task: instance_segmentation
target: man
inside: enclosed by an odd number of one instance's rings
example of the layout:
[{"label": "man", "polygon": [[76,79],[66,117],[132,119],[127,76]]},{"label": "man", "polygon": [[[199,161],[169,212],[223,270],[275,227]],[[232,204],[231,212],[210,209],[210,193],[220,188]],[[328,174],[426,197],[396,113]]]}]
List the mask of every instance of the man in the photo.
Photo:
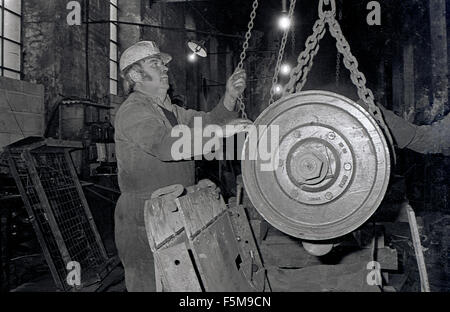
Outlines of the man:
[{"label": "man", "polygon": [[398,116],[394,113],[380,106],[387,125],[390,129],[393,136],[399,148],[407,148],[416,152],[426,154],[443,154],[446,156],[450,156],[450,114],[449,114],[441,120],[429,125],[418,126],[413,124]]},{"label": "man", "polygon": [[[236,71],[227,81],[225,94],[215,108],[209,113],[187,110],[172,104],[167,94],[169,87],[167,64],[172,60],[171,56],[161,52],[153,41],[141,41],[124,51],[120,59],[120,69],[130,93],[129,97],[120,107],[115,118],[115,136],[119,186],[121,190],[121,195],[117,203],[115,214],[115,237],[119,256],[124,266],[127,291],[156,291],[153,256],[147,238],[144,222],[144,203],[154,191],[162,187],[174,184],[180,184],[187,186],[194,184],[194,164],[193,160],[174,161],[171,152],[172,145],[178,138],[171,137],[172,128],[181,125],[192,126],[194,117],[201,117],[203,126],[210,124],[240,123],[233,120],[238,115],[235,111],[236,99],[244,92],[246,75],[243,70]],[[249,123],[243,120],[242,124]]]},{"label": "man", "polygon": [[[401,149],[406,148],[422,154],[442,154],[446,156],[450,156],[450,114],[448,114],[442,119],[429,125],[418,126],[398,116],[393,112],[385,108],[381,105],[378,105],[382,112],[385,121],[390,131],[397,146]],[[355,86],[346,82],[341,82],[338,91],[334,84],[323,85],[320,89],[336,92],[349,98],[355,100]],[[361,106],[368,110],[367,105],[361,100],[356,100]]]}]

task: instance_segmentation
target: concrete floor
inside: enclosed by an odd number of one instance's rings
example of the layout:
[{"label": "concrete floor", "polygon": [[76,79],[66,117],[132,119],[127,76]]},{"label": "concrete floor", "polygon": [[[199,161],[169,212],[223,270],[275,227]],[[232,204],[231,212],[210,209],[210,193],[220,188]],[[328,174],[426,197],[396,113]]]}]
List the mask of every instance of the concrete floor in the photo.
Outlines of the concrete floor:
[{"label": "concrete floor", "polygon": [[[124,279],[124,273],[123,269],[121,265],[119,265],[99,284],[95,284],[91,286],[85,288],[80,292],[126,292],[125,284]],[[47,274],[26,283],[10,291],[12,292],[57,292],[61,291],[57,289],[51,274]]]}]

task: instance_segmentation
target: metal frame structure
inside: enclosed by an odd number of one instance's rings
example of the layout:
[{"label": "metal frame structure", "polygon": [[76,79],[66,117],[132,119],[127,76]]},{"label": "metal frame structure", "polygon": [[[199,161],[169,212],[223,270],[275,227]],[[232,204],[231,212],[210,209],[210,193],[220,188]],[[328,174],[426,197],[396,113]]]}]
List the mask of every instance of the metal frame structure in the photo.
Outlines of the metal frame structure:
[{"label": "metal frame structure", "polygon": [[19,190],[56,285],[60,289],[66,291],[72,290],[74,286],[67,283],[67,266],[69,262],[76,261],[80,264],[81,272],[81,288],[100,282],[114,267],[113,259],[109,259],[97,229],[90,211],[70,155],[68,150],[82,147],[81,143],[34,137],[29,137],[5,147],[11,171]]}]

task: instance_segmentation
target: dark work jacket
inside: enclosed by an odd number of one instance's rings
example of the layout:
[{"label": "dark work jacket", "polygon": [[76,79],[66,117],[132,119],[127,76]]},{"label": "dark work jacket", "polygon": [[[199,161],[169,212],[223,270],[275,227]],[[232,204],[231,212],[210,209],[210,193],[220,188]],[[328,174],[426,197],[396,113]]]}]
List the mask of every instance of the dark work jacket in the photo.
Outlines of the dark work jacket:
[{"label": "dark work jacket", "polygon": [[[398,116],[393,112],[384,108],[382,105],[378,105],[382,111],[384,119],[398,147],[402,149],[406,148],[422,154],[439,154],[450,155],[450,114],[441,120],[430,125],[416,125]],[[336,92],[356,101],[367,110],[367,107],[362,100],[356,98],[355,86],[347,82],[341,82],[338,88],[333,84],[323,85],[319,89],[327,90],[332,92]]]},{"label": "dark work jacket", "polygon": [[[172,126],[155,99],[140,92],[133,92],[119,108],[115,118],[115,138],[119,185],[122,193],[130,193],[145,196],[149,199],[152,192],[162,187],[174,184],[180,184],[187,186],[194,184],[194,160],[180,161],[173,161],[171,154],[172,144],[180,138],[171,136]],[[210,124],[222,125],[234,118],[238,118],[238,113],[226,110],[222,99],[211,112],[207,113],[183,108],[173,105],[173,111],[179,124],[192,127],[193,117],[202,117],[203,126]],[[167,96],[165,101],[171,101]]]},{"label": "dark work jacket", "polygon": [[[118,177],[121,194],[116,205],[115,216],[115,241],[119,256],[125,269],[125,282],[128,291],[156,291],[154,263],[145,228],[144,215],[144,209],[145,201],[151,198],[151,194],[157,189],[174,184],[189,186],[194,184],[194,161],[190,160],[180,161],[173,161],[171,154],[171,144],[180,138],[171,138],[172,125],[154,98],[148,96],[138,92],[133,92],[117,111],[115,119],[115,142],[118,170]],[[203,126],[210,124],[222,125],[231,119],[238,117],[238,113],[228,111],[221,100],[215,108],[209,113],[187,110],[174,105],[173,110],[178,123],[191,127],[194,116],[202,117]]]},{"label": "dark work jacket", "polygon": [[407,148],[416,152],[426,154],[443,154],[450,157],[450,114],[449,114],[441,120],[433,123],[430,125],[423,125],[421,126],[415,125],[400,117],[391,111],[384,108],[380,105],[385,120],[399,148]]}]

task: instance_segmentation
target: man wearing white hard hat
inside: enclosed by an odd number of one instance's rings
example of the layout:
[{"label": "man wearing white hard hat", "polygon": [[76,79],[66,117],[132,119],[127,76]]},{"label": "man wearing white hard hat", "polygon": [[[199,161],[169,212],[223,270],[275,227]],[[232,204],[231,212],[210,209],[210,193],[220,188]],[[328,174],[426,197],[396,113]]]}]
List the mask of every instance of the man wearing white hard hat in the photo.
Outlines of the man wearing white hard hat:
[{"label": "man wearing white hard hat", "polygon": [[246,73],[242,70],[236,71],[227,81],[225,94],[213,110],[209,113],[187,110],[172,104],[167,94],[169,87],[167,64],[171,61],[172,56],[161,52],[153,41],[141,41],[124,51],[120,59],[120,69],[126,88],[131,94],[120,107],[115,118],[115,130],[116,153],[118,164],[118,177],[121,194],[116,207],[115,216],[115,233],[117,249],[125,270],[125,283],[128,291],[156,291],[153,256],[147,240],[144,222],[144,203],[156,189],[178,183],[185,186],[194,185],[194,164],[193,160],[175,161],[171,154],[171,146],[178,138],[171,137],[171,129],[180,125],[192,126],[193,117],[202,117],[203,125],[213,124],[224,125],[228,123],[247,125],[249,121],[235,120],[238,114],[235,110],[236,100],[243,92],[246,86]]}]

